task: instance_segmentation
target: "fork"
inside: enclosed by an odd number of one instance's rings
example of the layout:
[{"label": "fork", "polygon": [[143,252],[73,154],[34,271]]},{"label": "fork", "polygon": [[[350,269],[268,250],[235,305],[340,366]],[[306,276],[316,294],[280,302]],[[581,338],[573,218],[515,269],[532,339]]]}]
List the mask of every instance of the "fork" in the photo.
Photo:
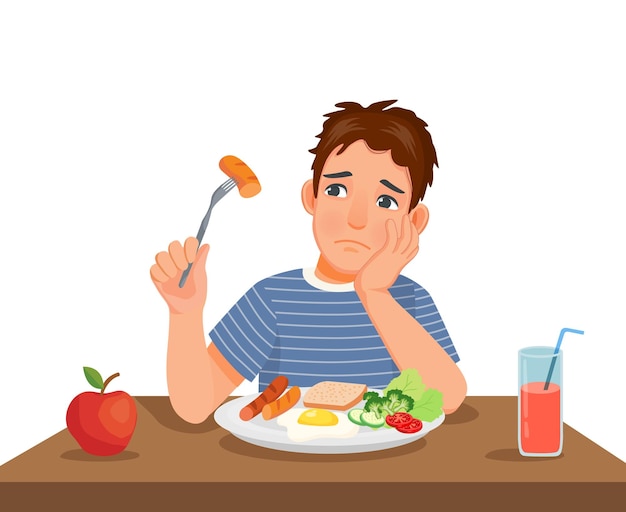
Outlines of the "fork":
[{"label": "fork", "polygon": [[[214,192],[211,198],[210,205],[200,225],[196,238],[198,241],[198,247],[200,246],[210,218],[212,210],[217,203],[229,192],[236,186],[236,182],[232,177],[220,185]],[[182,275],[179,283],[179,287],[182,288],[186,281],[193,263],[189,263]]]}]

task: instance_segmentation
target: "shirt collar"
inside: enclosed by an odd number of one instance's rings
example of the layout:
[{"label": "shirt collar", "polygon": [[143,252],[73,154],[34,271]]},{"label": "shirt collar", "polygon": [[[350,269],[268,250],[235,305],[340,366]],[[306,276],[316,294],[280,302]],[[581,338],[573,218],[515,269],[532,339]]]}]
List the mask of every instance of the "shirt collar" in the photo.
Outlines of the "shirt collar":
[{"label": "shirt collar", "polygon": [[355,291],[354,282],[340,283],[330,283],[322,280],[315,275],[315,268],[303,268],[303,277],[312,287],[322,290],[332,292],[338,292]]}]

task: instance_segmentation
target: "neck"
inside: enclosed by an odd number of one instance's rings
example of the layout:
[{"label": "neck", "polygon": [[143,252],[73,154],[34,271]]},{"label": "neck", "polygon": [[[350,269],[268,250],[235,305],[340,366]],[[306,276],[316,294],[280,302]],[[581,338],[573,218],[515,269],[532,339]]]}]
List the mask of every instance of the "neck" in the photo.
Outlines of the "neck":
[{"label": "neck", "polygon": [[316,276],[323,281],[335,284],[353,282],[356,276],[354,273],[344,273],[333,268],[327,260],[321,255],[320,255],[315,271]]}]

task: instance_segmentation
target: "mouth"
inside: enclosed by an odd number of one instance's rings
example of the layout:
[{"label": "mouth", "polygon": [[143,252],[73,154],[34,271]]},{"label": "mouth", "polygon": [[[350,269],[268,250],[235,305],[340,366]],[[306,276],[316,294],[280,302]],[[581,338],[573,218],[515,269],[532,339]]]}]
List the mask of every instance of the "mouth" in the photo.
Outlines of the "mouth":
[{"label": "mouth", "polygon": [[362,243],[355,240],[344,239],[335,241],[335,244],[339,244],[342,243],[356,245],[360,246],[368,250],[371,249],[368,245]]}]

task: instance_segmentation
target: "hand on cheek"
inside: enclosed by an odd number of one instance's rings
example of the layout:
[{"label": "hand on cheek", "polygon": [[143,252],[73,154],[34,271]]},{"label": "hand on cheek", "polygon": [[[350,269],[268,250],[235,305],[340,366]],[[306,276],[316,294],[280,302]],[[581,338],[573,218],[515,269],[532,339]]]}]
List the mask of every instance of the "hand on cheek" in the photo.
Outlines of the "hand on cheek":
[{"label": "hand on cheek", "polygon": [[386,291],[395,281],[402,270],[416,255],[419,249],[419,234],[417,229],[410,220],[408,215],[403,215],[398,226],[393,219],[388,219],[385,224],[386,236],[384,245],[370,258],[359,272],[355,280],[355,288],[358,293],[372,291]]}]

